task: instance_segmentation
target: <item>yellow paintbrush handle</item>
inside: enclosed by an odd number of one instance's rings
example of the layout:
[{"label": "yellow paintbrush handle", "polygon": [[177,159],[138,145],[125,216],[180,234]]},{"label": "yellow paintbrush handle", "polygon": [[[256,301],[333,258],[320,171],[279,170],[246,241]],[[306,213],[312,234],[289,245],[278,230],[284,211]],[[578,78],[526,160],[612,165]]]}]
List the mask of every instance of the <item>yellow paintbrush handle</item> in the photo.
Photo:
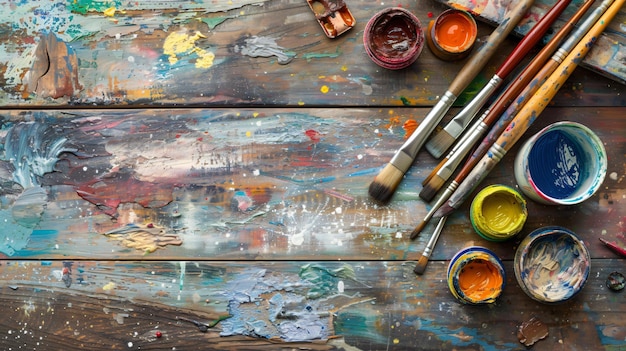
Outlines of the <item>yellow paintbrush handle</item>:
[{"label": "yellow paintbrush handle", "polygon": [[550,102],[591,48],[598,37],[619,11],[626,0],[616,0],[585,35],[557,68],[550,75],[538,90],[527,102],[505,129],[495,143],[505,152],[509,150],[521,137],[529,127],[543,111],[548,106]]}]

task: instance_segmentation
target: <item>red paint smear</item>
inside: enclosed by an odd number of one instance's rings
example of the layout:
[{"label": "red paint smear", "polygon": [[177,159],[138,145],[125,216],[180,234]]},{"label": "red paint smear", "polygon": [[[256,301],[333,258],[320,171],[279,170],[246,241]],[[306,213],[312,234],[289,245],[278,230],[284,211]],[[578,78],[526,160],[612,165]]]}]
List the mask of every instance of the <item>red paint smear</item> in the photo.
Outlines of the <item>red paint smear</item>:
[{"label": "red paint smear", "polygon": [[428,18],[432,18],[434,16],[432,12],[428,12],[427,14]]},{"label": "red paint smear", "polygon": [[87,184],[83,184],[77,188],[77,194],[81,197],[97,206],[105,213],[111,216],[116,216],[118,206],[122,203],[137,203],[144,207],[159,208],[165,206],[173,200],[171,186],[141,181],[128,174],[116,173],[112,176],[106,177],[102,179],[97,179]]},{"label": "red paint smear", "polygon": [[309,137],[311,141],[315,142],[319,142],[321,140],[322,134],[312,129],[310,129],[305,131],[305,134]]}]

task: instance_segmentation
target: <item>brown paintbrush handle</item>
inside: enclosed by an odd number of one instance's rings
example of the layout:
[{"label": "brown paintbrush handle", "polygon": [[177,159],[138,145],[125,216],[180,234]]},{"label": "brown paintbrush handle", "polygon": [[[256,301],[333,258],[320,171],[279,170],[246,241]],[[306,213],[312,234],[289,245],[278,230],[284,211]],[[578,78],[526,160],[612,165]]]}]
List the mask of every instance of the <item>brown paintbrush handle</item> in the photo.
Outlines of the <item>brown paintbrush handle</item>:
[{"label": "brown paintbrush handle", "polygon": [[571,0],[559,0],[534,26],[530,29],[501,65],[495,74],[502,78],[503,78],[510,74],[519,63],[543,36],[548,29],[560,15],[566,7],[570,4]]},{"label": "brown paintbrush handle", "polygon": [[501,23],[492,33],[476,53],[472,55],[470,59],[457,75],[447,90],[455,96],[459,96],[484,67],[496,51],[500,45],[506,38],[530,8],[535,0],[523,0],[516,4],[514,8],[507,13],[507,17]]},{"label": "brown paintbrush handle", "polygon": [[587,0],[581,7],[559,31],[552,38],[518,76],[491,107],[484,119],[484,123],[489,126],[494,123],[513,101],[536,74],[542,68],[557,49],[565,38],[571,32],[575,25],[584,15],[593,4],[595,0]]}]

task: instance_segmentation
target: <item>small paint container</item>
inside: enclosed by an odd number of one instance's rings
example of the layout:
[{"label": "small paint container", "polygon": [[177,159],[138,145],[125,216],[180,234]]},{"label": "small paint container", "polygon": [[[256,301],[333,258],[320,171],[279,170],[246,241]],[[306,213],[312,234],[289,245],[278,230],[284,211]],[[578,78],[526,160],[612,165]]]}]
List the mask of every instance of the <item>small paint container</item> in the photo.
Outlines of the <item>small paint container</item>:
[{"label": "small paint container", "polygon": [[502,262],[493,252],[486,248],[478,246],[471,246],[456,253],[450,262],[447,271],[447,278],[448,286],[453,296],[463,303],[468,304],[477,305],[493,303],[501,294],[504,288],[506,279],[505,272]]},{"label": "small paint container", "polygon": [[568,300],[580,292],[586,283],[590,270],[590,255],[583,241],[578,238],[573,232],[565,228],[557,226],[549,226],[535,230],[522,240],[516,251],[514,261],[514,270],[517,281],[523,291],[534,300],[548,304],[560,303]]},{"label": "small paint container", "polygon": [[532,199],[543,204],[560,205],[570,205],[577,204],[591,197],[601,186],[607,171],[607,155],[602,142],[590,129],[579,123],[567,121],[563,121],[549,125],[534,135],[522,145],[516,156],[514,167],[515,178],[523,193]]},{"label": "small paint container", "polygon": [[450,61],[463,59],[469,55],[475,43],[477,36],[477,24],[469,12],[458,9],[448,9],[440,14],[436,19],[430,22],[426,34],[427,43],[431,51],[434,55],[443,60]]},{"label": "small paint container", "polygon": [[526,221],[528,215],[526,202],[520,193],[508,186],[495,184],[488,186],[481,190],[473,200],[470,209],[470,217],[472,225],[476,232],[482,237],[488,240],[495,241],[504,241],[513,237],[521,231]]},{"label": "small paint container", "polygon": [[423,49],[425,38],[420,22],[416,16],[409,11],[405,9],[397,7],[391,7],[383,10],[374,15],[368,22],[365,28],[363,39],[366,53],[375,63],[382,67],[393,70],[405,68],[409,66],[415,62]]},{"label": "small paint container", "polygon": [[356,22],[352,14],[348,8],[344,0],[307,0],[308,5],[313,12],[317,20],[327,37],[334,38],[344,33],[353,27]]}]

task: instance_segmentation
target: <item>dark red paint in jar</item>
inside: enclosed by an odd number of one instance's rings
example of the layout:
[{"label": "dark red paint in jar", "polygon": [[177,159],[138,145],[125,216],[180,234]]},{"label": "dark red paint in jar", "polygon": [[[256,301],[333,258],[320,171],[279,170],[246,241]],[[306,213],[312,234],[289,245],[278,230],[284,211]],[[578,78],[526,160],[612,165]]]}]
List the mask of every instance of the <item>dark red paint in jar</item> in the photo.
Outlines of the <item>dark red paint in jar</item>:
[{"label": "dark red paint in jar", "polygon": [[364,33],[364,46],[369,57],[377,64],[382,67],[395,70],[405,68],[415,62],[422,51],[425,39],[421,25],[417,17],[407,10],[399,7],[392,7],[379,12],[370,19],[367,24]]}]

